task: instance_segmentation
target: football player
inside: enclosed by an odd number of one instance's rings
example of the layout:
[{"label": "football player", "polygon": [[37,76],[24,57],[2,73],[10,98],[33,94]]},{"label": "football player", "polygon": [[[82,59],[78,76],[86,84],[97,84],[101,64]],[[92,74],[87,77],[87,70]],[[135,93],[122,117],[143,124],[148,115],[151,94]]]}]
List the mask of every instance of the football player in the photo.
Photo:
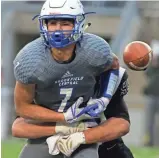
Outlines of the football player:
[{"label": "football player", "polygon": [[[65,135],[70,135],[66,137],[57,138],[60,140],[56,140],[60,150],[62,152],[68,156],[77,148],[82,144],[90,144],[98,142],[104,142],[99,147],[98,153],[100,158],[110,157],[113,158],[134,158],[129,148],[126,146],[121,138],[121,136],[125,135],[129,131],[130,121],[127,106],[124,100],[124,96],[128,93],[128,84],[127,80],[128,76],[124,68],[120,68],[119,74],[120,80],[119,78],[118,86],[107,108],[104,112],[104,115],[107,120],[103,121],[104,122],[100,125],[89,129],[89,124],[83,122],[77,123],[70,125],[59,125],[61,124],[52,125],[36,124],[32,122],[28,122],[26,119],[19,117],[15,120],[13,124],[12,129],[13,136],[23,138],[30,138],[29,143],[33,139],[39,138],[44,139],[49,136],[58,134]],[[103,94],[104,90],[103,88],[105,80],[108,74],[104,72],[97,80],[95,95],[95,97],[99,97]],[[51,155],[55,147],[53,145],[54,141],[52,138],[55,136],[47,138],[47,142],[50,147],[49,152]],[[84,139],[80,137],[82,131],[84,135]],[[44,151],[43,154],[47,157],[48,152]],[[91,149],[89,153],[85,153],[89,156],[92,154]],[[69,148],[70,143],[74,144]],[[113,124],[109,124],[115,120]],[[62,150],[66,148],[68,150]],[[76,151],[78,154],[78,149]]]},{"label": "football player", "polygon": [[[19,52],[14,61],[14,72],[16,80],[15,93],[14,92],[15,99],[16,111],[21,117],[32,119],[49,122],[68,122],[74,118],[69,112],[68,108],[76,103],[79,104],[87,102],[94,92],[94,87],[96,83],[95,78],[101,73],[110,69],[111,71],[108,84],[105,95],[102,99],[104,107],[98,106],[96,113],[103,112],[108,104],[113,94],[118,78],[119,65],[118,60],[114,54],[111,51],[109,44],[99,37],[92,34],[84,33],[84,28],[85,16],[82,5],[79,0],[65,0],[55,1],[47,0],[43,5],[39,19],[41,37],[29,43]],[[83,100],[79,98],[83,96]],[[34,100],[34,106],[32,103]]]},{"label": "football player", "polygon": [[[109,44],[99,37],[92,34],[84,33],[84,28],[86,12],[84,14],[82,3],[78,0],[61,0],[57,1],[47,0],[42,7],[41,12],[38,18],[39,19],[40,31],[41,37],[29,43],[19,52],[14,61],[14,71],[16,82],[14,97],[15,99],[16,113],[23,118],[44,122],[49,122],[53,123],[57,122],[66,123],[72,123],[87,119],[88,119],[94,122],[93,118],[100,117],[100,114],[105,110],[113,95],[119,76],[119,63],[117,58],[111,51]],[[93,96],[96,83],[96,77],[100,75],[102,72],[110,70],[107,78],[108,82],[102,97],[97,99],[89,99]],[[96,154],[93,154],[94,157],[96,158]]]}]

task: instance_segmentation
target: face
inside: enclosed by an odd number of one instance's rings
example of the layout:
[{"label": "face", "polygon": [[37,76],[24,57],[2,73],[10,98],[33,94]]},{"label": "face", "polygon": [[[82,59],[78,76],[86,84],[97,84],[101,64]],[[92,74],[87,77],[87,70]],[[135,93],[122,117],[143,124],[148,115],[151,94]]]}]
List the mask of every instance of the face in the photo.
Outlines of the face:
[{"label": "face", "polygon": [[71,31],[73,29],[74,25],[73,20],[65,19],[52,19],[48,20],[47,26],[48,30],[49,31],[54,31],[63,30],[61,31],[70,30]]}]

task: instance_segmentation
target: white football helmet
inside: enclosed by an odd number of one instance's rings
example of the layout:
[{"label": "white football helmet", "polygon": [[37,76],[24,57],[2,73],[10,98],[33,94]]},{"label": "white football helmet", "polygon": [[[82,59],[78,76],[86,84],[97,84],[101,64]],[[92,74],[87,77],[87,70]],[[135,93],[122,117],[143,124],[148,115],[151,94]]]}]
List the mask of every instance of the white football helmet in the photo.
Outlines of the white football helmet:
[{"label": "white football helmet", "polygon": [[[41,12],[39,18],[40,28],[40,32],[43,37],[45,41],[45,44],[50,47],[61,48],[67,46],[80,40],[84,32],[85,16],[82,3],[81,4],[80,0],[46,0],[41,10]],[[62,18],[67,18],[74,19],[74,26],[73,30],[65,31],[61,30],[55,31],[51,31],[51,32],[47,30],[47,26],[45,22],[45,20],[50,19],[54,19],[52,18],[57,19]],[[67,38],[64,34],[64,32],[69,32],[69,36],[67,33]]]}]

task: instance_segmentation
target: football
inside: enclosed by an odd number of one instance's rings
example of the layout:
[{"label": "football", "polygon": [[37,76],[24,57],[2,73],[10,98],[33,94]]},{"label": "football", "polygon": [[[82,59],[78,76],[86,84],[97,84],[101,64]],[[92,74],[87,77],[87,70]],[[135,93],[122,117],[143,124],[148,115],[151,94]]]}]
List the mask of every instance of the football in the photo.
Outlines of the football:
[{"label": "football", "polygon": [[137,71],[142,71],[146,69],[147,69],[147,68],[151,62],[152,58],[153,52],[151,48],[147,43],[140,41],[134,41],[130,43],[125,47],[123,54],[123,59],[125,64],[131,69]]}]

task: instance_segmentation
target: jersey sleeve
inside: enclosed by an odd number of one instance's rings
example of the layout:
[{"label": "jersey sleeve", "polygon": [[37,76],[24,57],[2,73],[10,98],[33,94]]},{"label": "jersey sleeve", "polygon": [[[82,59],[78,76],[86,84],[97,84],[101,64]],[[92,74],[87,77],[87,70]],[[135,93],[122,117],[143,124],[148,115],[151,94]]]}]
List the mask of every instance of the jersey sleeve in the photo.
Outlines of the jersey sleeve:
[{"label": "jersey sleeve", "polygon": [[99,47],[97,51],[97,53],[95,53],[96,62],[97,66],[98,66],[102,69],[104,70],[106,67],[110,67],[112,65],[113,59],[113,54],[111,49],[109,45],[106,41],[102,40],[97,42],[99,42],[98,48]]},{"label": "jersey sleeve", "polygon": [[24,84],[35,84],[36,82],[36,80],[34,75],[35,67],[36,69],[34,58],[32,55],[32,52],[27,49],[26,50],[25,48],[21,50],[18,54],[13,62],[14,68],[14,74],[16,81],[18,81]]},{"label": "jersey sleeve", "polygon": [[91,65],[96,68],[98,68],[99,73],[103,72],[106,67],[110,67],[112,64],[114,56],[114,54],[113,54],[109,44],[103,39],[100,37],[95,35],[91,35],[91,38],[88,38],[87,41],[84,42],[87,43],[85,46],[89,53],[86,54],[89,54],[89,61],[90,65]]},{"label": "jersey sleeve", "polygon": [[130,116],[129,118],[128,108],[126,102],[124,101],[124,97],[128,92],[128,83],[127,78],[128,80],[128,74],[125,72],[122,79],[120,84],[116,92],[113,96],[105,112],[104,113],[107,119],[112,118],[110,117],[122,118],[130,122]]}]

